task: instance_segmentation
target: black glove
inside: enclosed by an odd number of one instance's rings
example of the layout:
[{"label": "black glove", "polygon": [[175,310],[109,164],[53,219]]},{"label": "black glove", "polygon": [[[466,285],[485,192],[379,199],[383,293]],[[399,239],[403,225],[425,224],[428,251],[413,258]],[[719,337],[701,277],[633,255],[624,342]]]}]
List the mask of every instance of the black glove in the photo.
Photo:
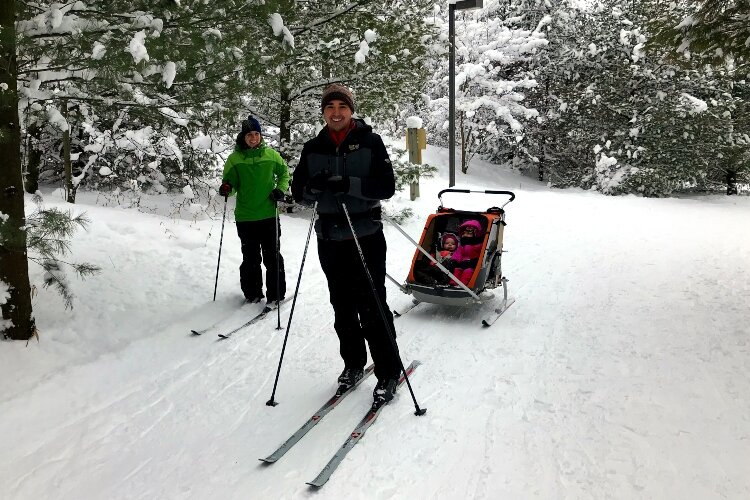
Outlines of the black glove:
[{"label": "black glove", "polygon": [[273,189],[269,196],[272,201],[276,202],[283,201],[285,195],[280,189],[276,188],[274,189]]},{"label": "black glove", "polygon": [[334,193],[348,193],[350,185],[349,177],[341,177],[337,176],[335,177],[330,177],[327,181],[326,185],[326,189]]},{"label": "black glove", "polygon": [[326,189],[328,179],[332,177],[329,171],[322,171],[310,178],[307,183],[306,188],[307,192],[313,194],[321,192]]},{"label": "black glove", "polygon": [[219,193],[221,196],[228,197],[231,192],[233,188],[231,184],[225,181],[221,185],[219,189]]},{"label": "black glove", "polygon": [[447,259],[447,260],[441,263],[444,267],[450,271],[453,271],[456,265],[456,261],[455,261],[451,259]]}]

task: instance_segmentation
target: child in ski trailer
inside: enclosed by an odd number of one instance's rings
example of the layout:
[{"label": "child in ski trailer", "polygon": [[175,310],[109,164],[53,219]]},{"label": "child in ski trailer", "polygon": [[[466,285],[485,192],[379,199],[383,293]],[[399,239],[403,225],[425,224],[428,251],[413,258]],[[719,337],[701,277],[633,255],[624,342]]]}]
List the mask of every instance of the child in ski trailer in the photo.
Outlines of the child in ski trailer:
[{"label": "child in ski trailer", "polygon": [[[459,227],[460,242],[457,249],[451,256],[449,270],[452,266],[454,276],[466,286],[471,279],[479,259],[481,252],[483,240],[483,231],[480,223],[476,220],[469,220],[462,223]],[[454,280],[450,283],[457,286]]]},{"label": "child in ski trailer", "polygon": [[[458,245],[458,237],[453,233],[447,232],[440,238],[441,248],[434,256],[437,261],[442,264],[444,262],[450,259]],[[430,266],[435,266],[435,262],[430,262]]]}]

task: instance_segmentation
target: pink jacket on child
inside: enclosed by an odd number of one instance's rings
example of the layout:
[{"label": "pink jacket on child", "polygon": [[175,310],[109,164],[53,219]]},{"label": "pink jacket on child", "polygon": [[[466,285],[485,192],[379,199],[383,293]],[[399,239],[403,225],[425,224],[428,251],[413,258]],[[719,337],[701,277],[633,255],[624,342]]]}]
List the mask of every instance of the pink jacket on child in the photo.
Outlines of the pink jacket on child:
[{"label": "pink jacket on child", "polygon": [[470,220],[463,223],[459,228],[459,234],[465,226],[470,226],[475,228],[475,236],[479,241],[478,243],[464,244],[463,239],[452,256],[451,259],[455,261],[458,267],[461,261],[472,259],[478,259],[481,253],[483,238],[481,224],[475,220]]},{"label": "pink jacket on child", "polygon": [[451,257],[451,261],[455,264],[453,272],[454,276],[464,284],[468,285],[478,261],[468,265],[465,261],[472,259],[479,259],[481,254],[483,239],[481,224],[475,220],[470,220],[463,223],[459,228],[459,234],[464,227],[469,226],[475,228],[475,236],[471,238],[471,243],[466,243],[465,238],[461,238],[461,242]]}]

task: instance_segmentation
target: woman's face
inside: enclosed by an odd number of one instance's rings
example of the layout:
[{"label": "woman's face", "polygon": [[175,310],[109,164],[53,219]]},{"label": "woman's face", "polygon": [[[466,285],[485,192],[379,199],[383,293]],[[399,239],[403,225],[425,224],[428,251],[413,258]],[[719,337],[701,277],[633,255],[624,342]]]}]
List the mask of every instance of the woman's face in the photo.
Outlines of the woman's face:
[{"label": "woman's face", "polygon": [[248,147],[253,148],[257,147],[261,141],[261,134],[256,131],[252,131],[245,134],[245,142]]},{"label": "woman's face", "polygon": [[467,226],[463,228],[462,229],[461,236],[464,237],[473,237],[475,234],[475,228],[471,226]]}]

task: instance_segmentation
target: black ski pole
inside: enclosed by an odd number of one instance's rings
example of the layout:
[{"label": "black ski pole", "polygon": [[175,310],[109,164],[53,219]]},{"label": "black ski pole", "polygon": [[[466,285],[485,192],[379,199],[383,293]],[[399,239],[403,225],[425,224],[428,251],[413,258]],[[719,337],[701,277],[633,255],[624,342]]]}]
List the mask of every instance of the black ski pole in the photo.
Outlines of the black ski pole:
[{"label": "black ski pole", "polygon": [[276,215],[275,221],[276,225],[276,289],[277,323],[277,330],[281,330],[280,317],[280,246],[280,225],[278,205],[278,201],[274,200]]},{"label": "black ski pole", "polygon": [[350,227],[354,241],[358,251],[364,270],[369,282],[388,335],[393,351],[397,358],[415,406],[415,415],[420,416],[426,414],[426,408],[420,408],[417,401],[402,360],[395,340],[395,332],[391,332],[391,326],[387,319],[383,305],[378,294],[371,275],[366,263],[364,255],[357,237],[346,205],[342,201],[341,205],[343,209]]},{"label": "black ski pole", "polygon": [[225,221],[226,217],[226,213],[228,201],[228,194],[225,197],[225,203],[222,220],[222,224],[220,240],[219,254],[218,257],[216,274],[215,285],[213,297],[213,301],[215,301],[216,297],[218,281],[220,263],[222,246],[223,242],[223,234]]},{"label": "black ski pole", "polygon": [[316,217],[317,200],[312,207],[313,213],[310,224],[304,250],[299,273],[288,321],[284,340],[271,397],[266,403],[267,406],[275,406],[278,404],[274,399],[284,355],[294,311],[298,294],[310,239]]}]

